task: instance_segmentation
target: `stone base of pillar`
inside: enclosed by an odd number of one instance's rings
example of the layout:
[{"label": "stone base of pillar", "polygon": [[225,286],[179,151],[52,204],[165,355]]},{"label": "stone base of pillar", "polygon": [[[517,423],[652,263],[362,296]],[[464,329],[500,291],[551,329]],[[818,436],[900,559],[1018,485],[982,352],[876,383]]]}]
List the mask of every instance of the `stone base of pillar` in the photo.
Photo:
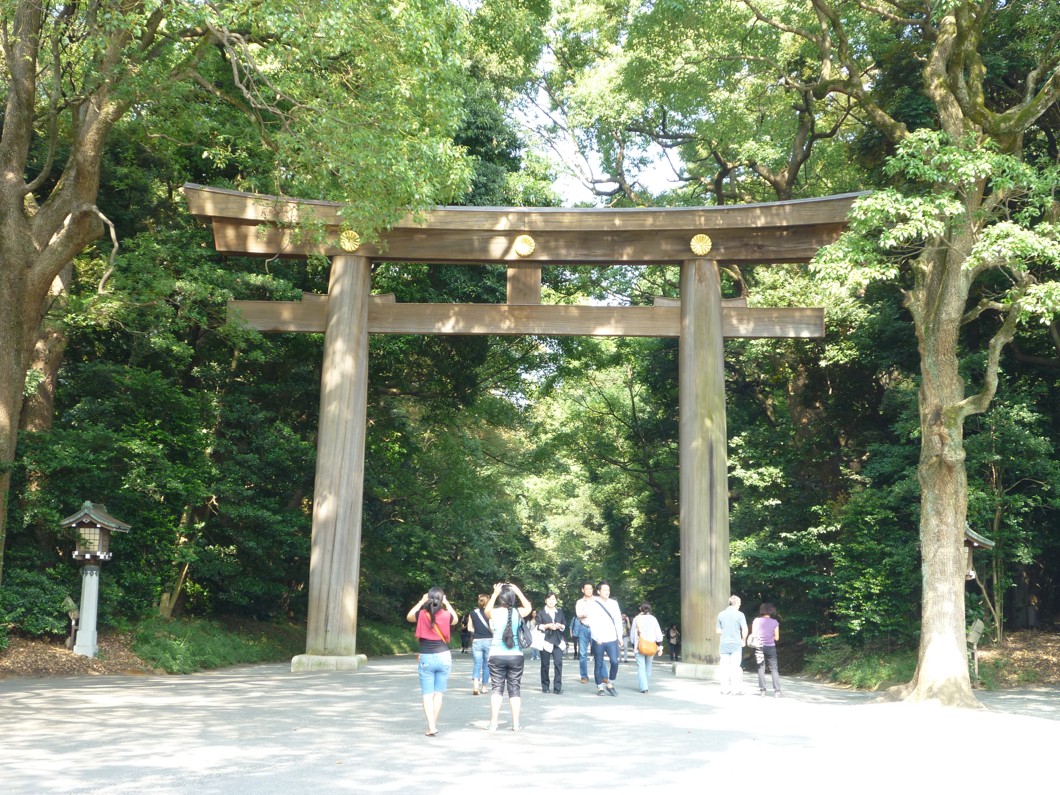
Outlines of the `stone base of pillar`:
[{"label": "stone base of pillar", "polygon": [[675,662],[673,665],[673,672],[676,677],[681,678],[685,678],[707,680],[718,680],[718,666],[714,664]]},{"label": "stone base of pillar", "polygon": [[74,654],[91,658],[95,658],[98,651],[98,647],[94,642],[88,641],[84,641],[79,638],[72,650]]},{"label": "stone base of pillar", "polygon": [[295,656],[292,660],[291,669],[292,673],[305,672],[336,671],[354,671],[367,666],[367,657],[363,655],[340,656],[303,654]]}]

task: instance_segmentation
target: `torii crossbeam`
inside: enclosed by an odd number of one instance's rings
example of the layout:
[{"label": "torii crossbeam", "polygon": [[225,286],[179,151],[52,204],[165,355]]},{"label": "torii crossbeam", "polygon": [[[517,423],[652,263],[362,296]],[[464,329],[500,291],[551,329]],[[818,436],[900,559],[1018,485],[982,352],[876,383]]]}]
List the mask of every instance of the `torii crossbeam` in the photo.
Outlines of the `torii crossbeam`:
[{"label": "torii crossbeam", "polygon": [[[210,221],[219,253],[274,257],[330,256],[329,295],[308,295],[300,302],[232,301],[229,308],[252,327],[267,332],[324,332],[325,339],[311,553],[306,653],[292,660],[292,670],[357,669],[365,659],[356,653],[357,600],[362,508],[369,334],[448,334],[656,336],[679,337],[681,595],[684,675],[705,675],[717,656],[713,627],[716,614],[727,604],[730,586],[723,340],[727,338],[816,338],[824,336],[823,308],[754,308],[721,299],[719,265],[806,262],[840,234],[856,194],[754,205],[667,209],[439,208],[402,221],[369,246],[343,227],[340,204],[257,195],[187,184],[184,188],[191,214]],[[548,264],[639,265],[667,263],[680,264],[680,299],[659,300],[653,307],[550,306],[541,304],[541,267]],[[507,304],[399,304],[390,296],[370,295],[372,261],[478,264],[501,263],[508,265]],[[319,234],[302,234],[307,221]]]}]

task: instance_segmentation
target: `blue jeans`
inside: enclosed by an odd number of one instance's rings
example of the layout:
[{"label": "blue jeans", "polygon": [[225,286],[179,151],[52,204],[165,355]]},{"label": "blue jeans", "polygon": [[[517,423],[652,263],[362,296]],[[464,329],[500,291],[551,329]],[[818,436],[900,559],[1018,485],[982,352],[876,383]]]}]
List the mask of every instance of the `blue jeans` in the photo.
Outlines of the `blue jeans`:
[{"label": "blue jeans", "polygon": [[488,658],[490,646],[492,642],[492,638],[483,638],[473,640],[472,645],[473,667],[473,680],[479,681],[483,684],[488,684],[489,680]]},{"label": "blue jeans", "polygon": [[589,635],[584,633],[577,638],[579,650],[580,675],[582,679],[588,679],[588,660],[590,643],[590,639]]},{"label": "blue jeans", "polygon": [[446,693],[448,679],[452,665],[452,658],[449,650],[434,654],[419,654],[418,671],[421,687],[421,694],[428,695],[436,692],[441,693]]},{"label": "blue jeans", "polygon": [[[618,657],[619,651],[618,640],[604,642],[592,642],[594,658],[594,676],[595,682],[599,687],[606,677],[613,684],[618,672]],[[610,659],[609,676],[604,676],[604,654]]]},{"label": "blue jeans", "polygon": [[653,656],[637,653],[636,658],[638,678],[639,689],[643,692],[648,690],[650,684]]}]

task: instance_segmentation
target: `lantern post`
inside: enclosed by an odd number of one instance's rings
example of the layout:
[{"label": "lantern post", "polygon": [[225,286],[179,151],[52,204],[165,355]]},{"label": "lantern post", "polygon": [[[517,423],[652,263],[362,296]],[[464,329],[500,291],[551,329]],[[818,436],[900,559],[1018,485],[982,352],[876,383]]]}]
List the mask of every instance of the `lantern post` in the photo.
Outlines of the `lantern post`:
[{"label": "lantern post", "polygon": [[73,649],[74,653],[82,656],[95,657],[97,650],[97,624],[100,563],[111,559],[110,540],[112,532],[129,532],[130,526],[111,516],[102,504],[85,501],[78,512],[62,520],[60,525],[65,528],[74,528],[77,533],[77,541],[73,555],[74,559],[82,562],[82,586],[79,619],[75,643]]}]

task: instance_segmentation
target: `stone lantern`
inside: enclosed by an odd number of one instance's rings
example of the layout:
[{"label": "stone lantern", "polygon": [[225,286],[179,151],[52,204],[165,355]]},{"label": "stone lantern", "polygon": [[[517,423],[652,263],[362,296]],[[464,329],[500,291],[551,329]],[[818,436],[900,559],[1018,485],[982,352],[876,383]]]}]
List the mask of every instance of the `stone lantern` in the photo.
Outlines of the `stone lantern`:
[{"label": "stone lantern", "polygon": [[970,525],[966,523],[964,545],[967,550],[967,561],[966,580],[972,580],[976,579],[977,575],[974,568],[973,553],[976,548],[992,549],[995,547],[995,542],[977,533],[971,529]]},{"label": "stone lantern", "polygon": [[65,528],[74,528],[77,533],[77,542],[73,555],[74,559],[82,562],[82,589],[79,622],[73,652],[83,656],[94,657],[98,649],[96,628],[97,622],[100,563],[111,559],[110,540],[112,532],[129,532],[130,526],[111,516],[102,504],[85,501],[78,512],[62,520],[60,525]]}]

